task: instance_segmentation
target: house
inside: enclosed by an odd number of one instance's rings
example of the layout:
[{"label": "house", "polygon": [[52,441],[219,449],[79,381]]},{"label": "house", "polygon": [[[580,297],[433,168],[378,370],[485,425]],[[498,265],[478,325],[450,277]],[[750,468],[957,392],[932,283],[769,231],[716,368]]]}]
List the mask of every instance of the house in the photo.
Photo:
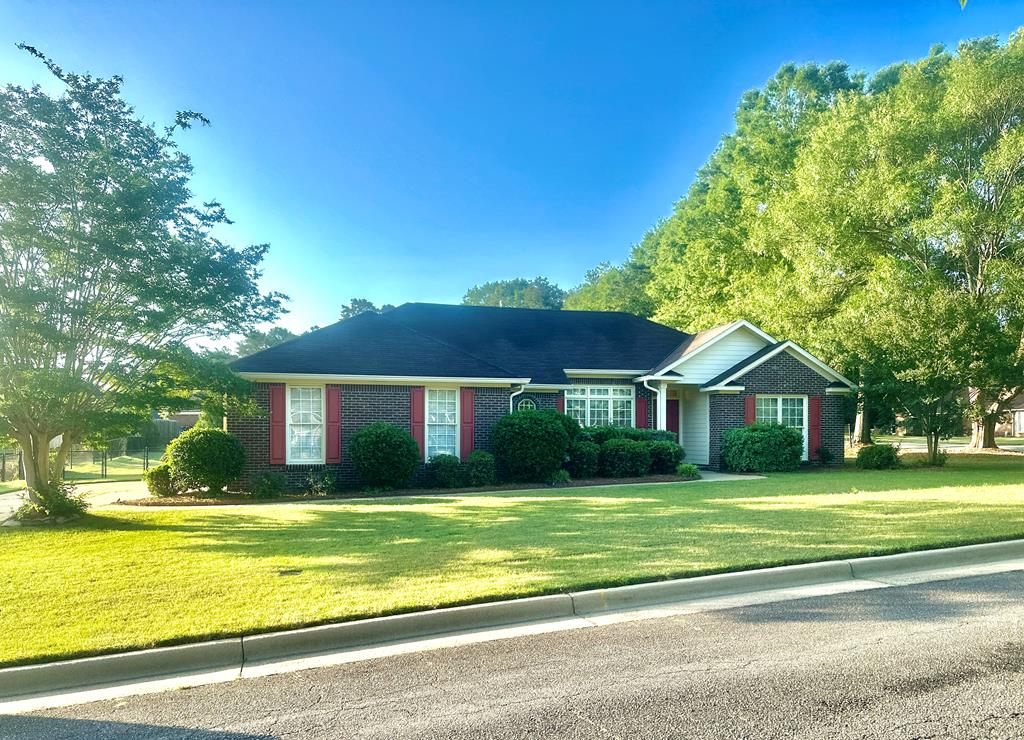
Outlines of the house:
[{"label": "house", "polygon": [[1007,413],[1008,415],[1006,419],[997,423],[995,433],[1000,436],[1024,437],[1024,393],[1014,398],[1011,402]]},{"label": "house", "polygon": [[262,417],[227,416],[226,428],[240,438],[248,451],[247,481],[272,470],[284,473],[292,485],[302,485],[310,470],[328,468],[344,482],[354,482],[354,472],[346,456],[347,442],[360,427],[382,420],[407,428],[419,444],[424,461],[441,452],[466,457],[473,449],[489,449],[491,428],[500,417],[516,409],[558,409],[586,426],[611,425],[657,428],[676,433],[690,463],[720,468],[723,431],[755,421],[778,421],[802,431],[805,461],[843,460],[843,395],[851,393],[851,382],[795,343],[778,340],[744,320],[689,334],[626,313],[526,309],[408,303],[382,314],[364,313],[233,362],[233,369],[255,383],[255,399],[266,412]]}]

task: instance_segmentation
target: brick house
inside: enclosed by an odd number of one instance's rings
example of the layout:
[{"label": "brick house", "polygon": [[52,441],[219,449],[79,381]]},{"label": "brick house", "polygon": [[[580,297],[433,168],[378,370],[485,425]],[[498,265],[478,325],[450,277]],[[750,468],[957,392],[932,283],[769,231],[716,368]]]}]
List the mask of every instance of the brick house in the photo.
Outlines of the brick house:
[{"label": "brick house", "polygon": [[233,369],[255,383],[255,398],[265,415],[254,417],[227,416],[226,429],[240,437],[248,452],[246,483],[271,470],[284,473],[291,485],[302,485],[311,470],[329,469],[344,483],[356,482],[345,448],[355,431],[368,424],[382,420],[409,429],[425,461],[442,452],[465,457],[474,449],[489,449],[491,428],[502,415],[519,408],[556,409],[576,418],[583,426],[612,425],[658,428],[676,433],[690,463],[718,468],[723,431],[755,421],[778,421],[802,430],[805,461],[843,460],[842,396],[851,393],[852,383],[793,342],[780,341],[742,320],[691,335],[629,314],[613,312],[561,311],[406,303],[384,314],[365,313],[233,362]]}]

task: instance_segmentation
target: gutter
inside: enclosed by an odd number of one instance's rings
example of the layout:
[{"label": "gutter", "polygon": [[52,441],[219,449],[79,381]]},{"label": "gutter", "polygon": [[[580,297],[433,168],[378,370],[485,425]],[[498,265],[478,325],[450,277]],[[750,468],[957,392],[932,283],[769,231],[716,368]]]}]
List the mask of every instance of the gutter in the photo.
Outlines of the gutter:
[{"label": "gutter", "polygon": [[509,413],[513,413],[514,409],[514,398],[524,392],[526,387],[525,383],[520,386],[518,390],[511,393],[509,399]]}]

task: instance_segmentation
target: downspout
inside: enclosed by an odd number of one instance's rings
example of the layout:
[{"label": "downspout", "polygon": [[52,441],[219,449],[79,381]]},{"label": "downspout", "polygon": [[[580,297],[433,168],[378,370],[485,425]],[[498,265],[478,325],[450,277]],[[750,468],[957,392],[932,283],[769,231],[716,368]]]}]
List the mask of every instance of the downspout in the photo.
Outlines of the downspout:
[{"label": "downspout", "polygon": [[652,420],[654,420],[654,424],[651,426],[657,427],[656,417],[658,405],[657,402],[657,398],[660,392],[659,390],[655,389],[648,385],[650,379],[646,378],[642,381],[642,385],[654,395],[655,406],[654,409],[654,414],[652,414]]},{"label": "downspout", "polygon": [[525,391],[525,384],[521,385],[518,390],[510,394],[509,401],[509,413],[513,413],[514,409],[514,398],[521,394]]}]

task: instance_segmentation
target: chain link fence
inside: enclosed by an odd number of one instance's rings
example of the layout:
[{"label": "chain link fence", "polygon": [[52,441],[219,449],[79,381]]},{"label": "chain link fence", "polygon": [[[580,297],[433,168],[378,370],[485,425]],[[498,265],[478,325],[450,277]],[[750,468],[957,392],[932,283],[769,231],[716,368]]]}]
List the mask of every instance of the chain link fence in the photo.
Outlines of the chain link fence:
[{"label": "chain link fence", "polygon": [[[166,445],[153,446],[130,444],[131,440],[111,440],[107,449],[74,449],[68,455],[64,470],[64,478],[69,481],[136,480],[152,466],[159,463],[163,455]],[[18,450],[0,451],[0,484],[25,480],[25,469],[23,453]]]}]

